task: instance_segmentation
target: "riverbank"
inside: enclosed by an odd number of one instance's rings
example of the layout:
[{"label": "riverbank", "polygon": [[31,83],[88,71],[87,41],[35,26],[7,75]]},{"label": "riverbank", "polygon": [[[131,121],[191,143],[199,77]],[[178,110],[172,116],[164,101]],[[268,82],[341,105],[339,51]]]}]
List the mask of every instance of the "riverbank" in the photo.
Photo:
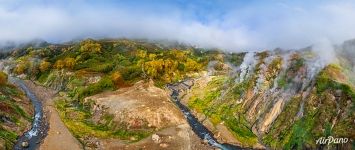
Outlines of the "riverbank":
[{"label": "riverbank", "polygon": [[190,112],[189,108],[180,102],[181,93],[185,94],[187,94],[182,92],[188,90],[193,86],[194,82],[191,80],[186,80],[184,81],[173,84],[171,84],[167,85],[167,88],[171,91],[171,95],[170,95],[172,100],[181,111],[184,115],[187,121],[194,132],[195,134],[210,145],[216,148],[224,150],[239,150],[244,148],[241,148],[241,147],[226,143],[221,144],[214,136],[213,133]]},{"label": "riverbank", "polygon": [[57,92],[48,88],[41,86],[37,85],[30,81],[25,81],[26,86],[35,94],[42,103],[43,104],[44,114],[46,119],[49,124],[49,128],[48,133],[46,137],[42,142],[42,143],[39,148],[41,150],[49,150],[47,149],[56,150],[64,150],[62,149],[78,150],[83,149],[81,145],[78,141],[70,132],[66,127],[60,118],[58,113],[54,105],[54,99],[56,95]]},{"label": "riverbank", "polygon": [[23,80],[13,77],[9,77],[9,81],[21,89],[31,101],[32,105],[34,109],[34,117],[32,122],[32,126],[30,130],[26,131],[23,135],[19,137],[14,147],[15,150],[24,150],[22,149],[29,150],[34,150],[38,148],[39,144],[45,137],[47,133],[48,128],[48,124],[43,113],[43,107],[42,103],[34,93],[28,87]]}]

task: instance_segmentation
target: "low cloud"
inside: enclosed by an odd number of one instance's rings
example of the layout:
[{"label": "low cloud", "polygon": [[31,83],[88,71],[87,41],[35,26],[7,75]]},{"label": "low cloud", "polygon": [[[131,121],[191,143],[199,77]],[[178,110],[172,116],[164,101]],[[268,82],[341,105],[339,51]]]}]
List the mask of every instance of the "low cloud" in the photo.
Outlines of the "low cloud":
[{"label": "low cloud", "polygon": [[350,39],[355,38],[355,2],[345,1],[321,1],[309,3],[293,3],[286,1],[270,1],[270,3],[256,4],[239,4],[233,3],[232,7],[227,4],[217,6],[222,10],[217,10],[210,13],[206,11],[202,14],[196,15],[196,6],[184,8],[170,4],[155,6],[146,6],[122,5],[118,4],[111,6],[109,1],[96,4],[89,4],[86,0],[68,1],[53,3],[45,1],[36,1],[30,4],[20,0],[9,1],[5,0],[0,0],[0,43],[5,43],[9,41],[23,42],[35,39],[41,39],[51,42],[63,42],[83,38],[102,38],[107,37],[118,38],[122,37],[131,38],[143,38],[155,40],[173,40],[202,47],[217,48],[234,51],[242,51],[271,49],[279,47],[287,49],[296,49],[319,43],[323,41],[334,44]]}]

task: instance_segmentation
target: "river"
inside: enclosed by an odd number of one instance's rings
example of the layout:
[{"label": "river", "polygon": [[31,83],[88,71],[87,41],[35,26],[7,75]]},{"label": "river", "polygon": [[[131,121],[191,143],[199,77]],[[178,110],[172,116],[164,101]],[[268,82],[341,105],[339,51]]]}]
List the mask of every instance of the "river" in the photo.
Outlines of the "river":
[{"label": "river", "polygon": [[[46,136],[48,127],[46,120],[43,117],[43,112],[42,103],[37,97],[26,85],[23,80],[13,77],[9,77],[9,81],[13,84],[19,87],[26,95],[31,101],[32,104],[34,108],[34,118],[32,124],[32,128],[24,133],[23,135],[19,137],[17,142],[14,147],[15,150],[33,150],[37,149],[42,139]],[[28,147],[23,147],[22,144],[24,143],[28,143]]]},{"label": "river", "polygon": [[179,96],[180,92],[179,91],[179,87],[182,87],[186,89],[184,90],[191,88],[191,86],[187,84],[183,81],[184,82],[180,82],[173,84],[168,84],[167,87],[172,92],[170,96],[172,100],[183,113],[187,121],[194,132],[197,136],[203,140],[207,140],[208,144],[214,147],[224,150],[242,150],[243,148],[233,145],[226,143],[220,143],[214,138],[213,133],[208,130],[203,124],[199,122],[197,118],[192,114],[188,108],[180,102]]},{"label": "river", "polygon": [[[34,108],[34,118],[32,124],[32,128],[24,133],[23,135],[19,137],[17,142],[14,147],[15,150],[34,150],[38,148],[39,144],[46,135],[48,128],[46,120],[43,117],[43,112],[42,103],[37,97],[26,85],[23,80],[19,79],[20,78],[9,77],[9,81],[13,84],[21,88],[21,90],[25,92],[26,96],[30,99],[32,104]],[[181,85],[186,88],[190,88],[192,86],[189,86],[183,82],[178,82],[180,83],[170,84],[166,87],[172,91],[171,97],[173,101],[181,111],[184,115],[187,121],[194,132],[197,136],[203,140],[207,141],[209,145],[224,150],[239,150],[244,148],[233,145],[226,143],[220,143],[214,138],[213,133],[208,130],[203,124],[199,122],[197,118],[193,115],[187,107],[180,102],[179,95],[180,93],[177,87]],[[28,142],[28,147],[22,147],[23,142]]]}]

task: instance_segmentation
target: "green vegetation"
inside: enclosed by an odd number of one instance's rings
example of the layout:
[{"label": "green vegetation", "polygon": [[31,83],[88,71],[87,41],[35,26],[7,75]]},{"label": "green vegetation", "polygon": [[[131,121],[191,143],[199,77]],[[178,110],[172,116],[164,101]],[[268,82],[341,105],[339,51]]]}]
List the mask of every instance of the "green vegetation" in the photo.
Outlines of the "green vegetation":
[{"label": "green vegetation", "polygon": [[152,130],[150,129],[127,129],[125,124],[118,124],[113,121],[113,116],[109,114],[106,114],[100,118],[100,121],[96,122],[92,120],[92,113],[89,108],[88,104],[82,105],[73,105],[73,103],[68,100],[63,99],[61,100],[57,100],[55,105],[58,111],[59,110],[61,118],[70,131],[80,140],[82,138],[87,136],[91,136],[101,138],[118,138],[124,140],[128,140],[132,142],[138,141],[146,137],[151,134]]},{"label": "green vegetation", "polygon": [[72,43],[65,45],[52,45],[36,48],[31,47],[14,52],[13,56],[16,62],[16,66],[12,71],[17,74],[25,74],[28,79],[35,80],[42,84],[62,91],[68,94],[68,100],[64,100],[58,101],[56,105],[61,117],[67,126],[79,139],[83,137],[89,136],[101,138],[116,138],[124,140],[137,141],[147,136],[152,132],[149,128],[140,130],[126,129],[126,125],[113,122],[109,114],[105,117],[101,118],[100,123],[93,121],[91,106],[84,102],[84,98],[106,91],[115,90],[123,87],[130,86],[141,80],[153,80],[156,86],[162,87],[168,83],[179,81],[203,70],[209,59],[212,55],[204,54],[200,50],[185,46],[167,47],[163,47],[157,44],[138,41],[124,40],[96,40],[88,39],[80,42]]},{"label": "green vegetation", "polygon": [[28,111],[25,110],[24,107],[29,107],[21,101],[25,98],[23,98],[23,94],[14,86],[7,83],[7,76],[4,72],[0,72],[0,78],[1,82],[0,87],[0,147],[7,149],[12,149],[16,141],[18,136],[22,134],[27,127],[30,126],[30,122],[32,121],[31,116]]},{"label": "green vegetation", "polygon": [[[330,136],[337,137],[347,137],[351,139],[355,136],[354,134],[348,134],[354,132],[354,128],[350,126],[351,121],[355,119],[353,115],[354,110],[354,90],[347,84],[338,81],[343,81],[344,77],[341,73],[341,69],[339,66],[329,65],[321,71],[317,77],[315,86],[316,90],[311,93],[309,97],[304,103],[304,115],[299,119],[296,114],[299,111],[299,107],[301,103],[301,97],[293,97],[284,109],[288,111],[283,111],[277,118],[269,132],[263,139],[264,143],[279,149],[302,149],[316,147],[315,142],[319,137],[326,137]],[[332,95],[336,93],[336,91],[342,91],[342,93],[335,102]],[[346,115],[340,117],[337,114],[338,111],[347,112]],[[334,118],[336,122],[335,124],[331,124]]]},{"label": "green vegetation", "polygon": [[83,99],[83,98],[99,93],[105,90],[110,90],[114,88],[114,84],[110,78],[106,77],[105,77],[96,83],[90,84],[86,87],[80,87],[76,89],[71,93],[74,99],[84,100]]},{"label": "green vegetation", "polygon": [[[196,95],[192,96],[189,101],[188,106],[193,109],[200,113],[204,113],[205,115],[209,117],[210,121],[215,125],[216,125],[222,122],[226,125],[236,138],[237,140],[242,142],[246,146],[251,146],[257,142],[257,137],[252,133],[250,125],[241,113],[242,111],[240,105],[235,105],[233,102],[233,98],[226,97],[220,101],[218,101],[221,95],[223,84],[229,80],[224,76],[218,76],[213,78],[203,90],[199,89],[193,89],[193,91],[197,92]],[[197,94],[197,93],[201,92],[201,95]],[[239,88],[235,88],[236,91]]]},{"label": "green vegetation", "polygon": [[[105,138],[115,138],[132,141],[137,141],[149,135],[153,130],[146,128],[137,130],[127,129],[125,124],[118,124],[113,122],[113,116],[109,114],[100,117],[99,121],[93,119],[92,104],[83,100],[87,97],[109,90],[114,90],[132,85],[141,80],[152,80],[157,87],[163,88],[166,84],[197,76],[205,68],[209,61],[214,60],[218,62],[213,68],[219,73],[203,87],[193,86],[188,103],[189,108],[199,113],[206,115],[213,125],[224,124],[235,137],[239,141],[245,146],[251,147],[258,142],[258,138],[252,130],[256,131],[276,100],[281,99],[285,101],[280,114],[270,125],[266,132],[261,134],[262,142],[274,149],[312,149],[317,147],[314,141],[321,136],[346,137],[355,138],[353,125],[355,108],[354,103],[355,98],[354,85],[350,83],[353,79],[346,76],[342,67],[335,65],[329,65],[320,72],[310,86],[309,95],[302,87],[302,81],[308,72],[306,62],[310,58],[314,57],[312,53],[304,52],[295,52],[291,54],[289,62],[283,62],[282,55],[269,56],[275,54],[267,52],[256,53],[257,62],[252,71],[248,73],[248,77],[241,83],[234,82],[238,76],[227,76],[225,69],[225,62],[238,66],[242,63],[245,53],[233,53],[229,54],[218,51],[209,51],[181,45],[164,47],[158,44],[139,41],[125,40],[96,40],[88,39],[83,41],[62,45],[53,45],[40,48],[31,48],[22,49],[13,53],[16,63],[13,73],[24,74],[30,79],[36,80],[45,85],[60,89],[68,94],[68,99],[58,101],[56,105],[64,122],[78,139],[90,136]],[[22,109],[7,101],[8,97],[0,95],[0,106],[6,105],[15,117],[8,117],[14,122],[21,122],[13,118],[29,118]],[[16,95],[12,88],[6,84],[7,77],[0,72],[0,86],[4,85],[3,95]],[[285,93],[265,93],[272,88],[274,81],[279,85],[276,91],[283,92],[297,88],[297,92],[290,96],[279,96]],[[1,131],[0,136],[11,134],[11,131]],[[284,63],[288,64],[285,70],[281,70]],[[304,107],[302,115],[298,115],[301,110],[300,106]]]}]

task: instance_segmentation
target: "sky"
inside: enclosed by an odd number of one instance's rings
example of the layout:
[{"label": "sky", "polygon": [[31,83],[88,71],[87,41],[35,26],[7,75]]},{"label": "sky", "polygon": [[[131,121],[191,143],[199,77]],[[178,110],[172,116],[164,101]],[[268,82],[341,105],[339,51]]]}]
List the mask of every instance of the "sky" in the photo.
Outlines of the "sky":
[{"label": "sky", "polygon": [[244,51],[272,49],[280,47],[286,49],[297,49],[320,43],[339,44],[346,40],[355,38],[355,1],[337,0],[296,0],[193,0],[96,0],[19,0],[0,0],[0,43],[13,42],[24,42],[36,39],[40,39],[55,43],[65,42],[76,39],[91,38],[134,38],[156,40],[170,40],[207,48],[218,48],[231,51]]}]

